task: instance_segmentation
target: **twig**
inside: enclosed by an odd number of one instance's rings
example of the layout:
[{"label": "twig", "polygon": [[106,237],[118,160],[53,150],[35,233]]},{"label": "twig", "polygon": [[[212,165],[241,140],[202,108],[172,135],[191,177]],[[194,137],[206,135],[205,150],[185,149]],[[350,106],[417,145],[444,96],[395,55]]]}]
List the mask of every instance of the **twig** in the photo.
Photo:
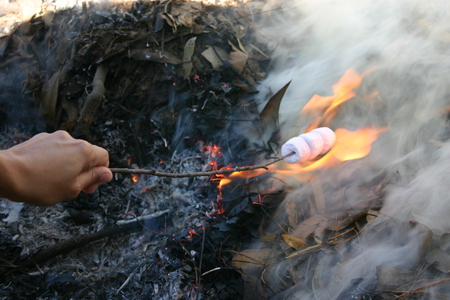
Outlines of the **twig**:
[{"label": "twig", "polygon": [[171,177],[176,178],[187,177],[210,176],[218,174],[227,174],[235,172],[248,171],[262,168],[268,170],[267,165],[268,166],[282,160],[287,157],[296,153],[292,152],[288,154],[265,164],[255,165],[251,166],[237,167],[229,169],[223,169],[219,170],[202,172],[180,173],[175,173],[159,172],[154,169],[138,169],[116,168],[110,168],[111,172],[116,173],[144,174],[157,176],[164,177]]},{"label": "twig", "polygon": [[120,220],[115,223],[118,225],[122,225],[132,223],[138,221],[142,222],[143,221],[150,219],[158,218],[159,217],[165,214],[171,213],[169,212],[172,210],[168,209],[166,210],[157,212],[149,215],[139,216],[134,219],[128,220]]}]

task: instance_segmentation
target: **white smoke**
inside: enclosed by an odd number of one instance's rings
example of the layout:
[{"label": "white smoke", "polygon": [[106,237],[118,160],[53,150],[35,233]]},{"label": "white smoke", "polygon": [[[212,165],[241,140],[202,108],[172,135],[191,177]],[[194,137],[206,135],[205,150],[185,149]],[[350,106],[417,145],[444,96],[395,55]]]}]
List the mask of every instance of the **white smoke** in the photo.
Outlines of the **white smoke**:
[{"label": "white smoke", "polygon": [[[359,168],[358,175],[353,176],[355,186],[383,174],[385,180],[391,180],[378,223],[392,222],[403,224],[414,221],[431,229],[436,240],[442,233],[450,231],[450,220],[447,216],[450,209],[450,145],[444,108],[450,104],[450,23],[448,19],[450,8],[447,1],[359,0],[309,0],[303,1],[286,1],[281,4],[282,9],[275,9],[281,3],[272,3],[267,6],[268,15],[264,22],[267,26],[260,28],[261,38],[270,40],[274,50],[273,70],[261,86],[261,91],[271,90],[275,92],[290,80],[291,84],[283,100],[280,115],[282,139],[284,141],[303,132],[311,120],[300,115],[300,110],[313,95],[329,96],[333,94],[331,87],[348,69],[353,68],[361,73],[369,70],[357,92],[358,96],[344,104],[339,114],[331,124],[332,129],[343,128],[352,130],[368,126],[389,127],[375,143],[369,156],[357,162],[351,162],[321,175],[321,180],[347,180],[354,168]],[[374,278],[378,267],[382,265],[400,265],[410,269],[417,255],[425,255],[423,245],[425,238],[410,229],[401,232],[407,237],[401,244],[391,242],[393,237],[376,241],[376,246],[370,243],[371,234],[363,232],[358,242],[367,239],[367,246],[357,244],[363,249],[331,271],[331,280],[324,283],[329,298],[334,299],[357,278]],[[307,197],[310,188],[302,187],[289,195],[286,201],[296,202],[297,206],[308,207]],[[342,195],[335,195],[342,192],[331,188],[323,192],[327,208],[334,208]],[[289,290],[288,294],[296,299],[308,299],[310,284],[298,283],[295,291]],[[346,192],[346,200],[350,206],[360,200],[358,193],[350,188]],[[286,219],[286,203],[280,207],[277,217]],[[285,261],[276,268],[287,267]],[[341,257],[347,255],[347,250],[342,250]]]}]

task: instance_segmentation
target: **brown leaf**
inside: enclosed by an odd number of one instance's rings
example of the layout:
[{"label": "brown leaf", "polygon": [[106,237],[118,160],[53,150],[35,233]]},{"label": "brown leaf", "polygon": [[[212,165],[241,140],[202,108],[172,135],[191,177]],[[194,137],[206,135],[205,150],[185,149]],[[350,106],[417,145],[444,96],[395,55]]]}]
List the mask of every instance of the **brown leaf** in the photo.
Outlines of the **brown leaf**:
[{"label": "brown leaf", "polygon": [[442,251],[447,252],[450,250],[450,233],[444,233],[440,238],[440,248]]},{"label": "brown leaf", "polygon": [[288,219],[289,225],[291,228],[295,228],[297,226],[298,222],[297,208],[297,204],[295,202],[292,198],[288,198],[287,201],[285,208],[287,217]]},{"label": "brown leaf", "polygon": [[41,114],[46,115],[51,119],[54,119],[56,116],[56,109],[58,98],[59,88],[62,83],[66,80],[68,70],[70,69],[70,64],[66,64],[62,69],[53,74],[53,76],[43,85],[42,91],[40,111]]},{"label": "brown leaf", "polygon": [[232,51],[230,54],[229,61],[234,70],[239,74],[241,74],[245,67],[247,62],[248,56],[248,55],[240,51]]},{"label": "brown leaf", "polygon": [[202,56],[206,58],[211,64],[214,69],[217,69],[223,66],[223,62],[227,61],[229,57],[229,54],[224,50],[218,47],[213,46],[215,47],[209,47],[204,51],[202,52]]},{"label": "brown leaf", "polygon": [[440,249],[436,249],[429,252],[426,256],[426,261],[429,263],[433,264],[434,267],[440,271],[444,273],[450,273],[450,254],[442,251]]},{"label": "brown leaf", "polygon": [[289,86],[290,82],[288,82],[285,86],[278,91],[274,96],[272,96],[264,108],[260,115],[260,118],[262,122],[263,129],[264,135],[263,140],[269,140],[274,133],[278,131],[279,126],[278,121],[278,116],[280,104],[283,97],[286,91]]},{"label": "brown leaf", "polygon": [[291,247],[297,250],[304,249],[308,246],[303,238],[299,238],[292,235],[286,234],[281,234],[281,237],[284,242]]},{"label": "brown leaf", "polygon": [[383,265],[377,267],[376,275],[378,280],[378,283],[382,289],[392,289],[399,286],[410,283],[414,280],[416,276],[415,272],[406,268],[397,266],[389,266]]},{"label": "brown leaf", "polygon": [[55,14],[54,12],[48,12],[43,16],[43,20],[46,26],[49,26],[52,22],[54,18]]},{"label": "brown leaf", "polygon": [[194,37],[189,39],[186,43],[184,48],[183,61],[183,67],[182,65],[183,73],[183,78],[187,78],[190,74],[192,70],[193,64],[191,60],[194,53],[195,45],[196,41],[196,37]]},{"label": "brown leaf", "polygon": [[265,266],[270,257],[271,257],[272,251],[271,249],[248,249],[238,253],[233,257],[231,265],[236,268],[244,272],[250,272],[256,269],[256,270],[261,268]]},{"label": "brown leaf", "polygon": [[312,234],[316,229],[318,227],[324,222],[328,223],[328,217],[327,219],[324,215],[318,214],[317,214],[305,220],[297,227],[293,233],[294,236],[302,238],[305,238]]}]

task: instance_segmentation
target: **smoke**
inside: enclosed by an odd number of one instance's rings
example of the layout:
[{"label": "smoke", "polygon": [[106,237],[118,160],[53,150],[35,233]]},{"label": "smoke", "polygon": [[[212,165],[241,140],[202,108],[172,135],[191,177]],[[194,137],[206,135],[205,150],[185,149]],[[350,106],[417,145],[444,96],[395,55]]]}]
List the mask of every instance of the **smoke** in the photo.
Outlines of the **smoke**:
[{"label": "smoke", "polygon": [[[344,182],[349,185],[345,192],[345,204],[352,206],[361,200],[358,187],[376,181],[390,180],[380,215],[352,246],[358,250],[341,249],[337,254],[339,263],[329,264],[329,282],[321,282],[326,291],[318,299],[334,299],[350,288],[364,288],[377,278],[377,272],[383,272],[383,266],[400,266],[411,270],[422,262],[431,236],[435,239],[450,229],[450,220],[447,216],[450,209],[449,177],[450,153],[446,107],[450,104],[449,63],[450,24],[448,18],[450,8],[446,1],[432,0],[425,3],[421,1],[385,0],[376,1],[346,0],[339,1],[313,0],[307,1],[289,1],[267,4],[267,15],[260,30],[260,38],[271,41],[273,49],[273,70],[259,88],[264,96],[268,90],[276,91],[292,79],[291,84],[283,100],[280,112],[282,142],[303,132],[312,119],[300,115],[301,109],[314,94],[329,96],[333,94],[331,88],[348,69],[353,68],[365,76],[355,98],[345,103],[330,127],[352,130],[368,126],[388,128],[375,143],[369,156],[317,175],[323,186],[323,195],[327,212],[339,209],[343,196],[338,187]],[[304,209],[311,209],[311,202],[308,198],[312,192],[308,184],[303,184],[290,193],[274,218],[287,221],[291,216],[286,213],[293,204]],[[304,267],[298,269],[296,285],[280,297],[307,299],[313,294],[314,280],[303,278]],[[273,268],[279,271],[287,266],[285,261]],[[380,234],[388,228],[393,228],[390,233]],[[297,233],[305,228],[291,228]]]}]

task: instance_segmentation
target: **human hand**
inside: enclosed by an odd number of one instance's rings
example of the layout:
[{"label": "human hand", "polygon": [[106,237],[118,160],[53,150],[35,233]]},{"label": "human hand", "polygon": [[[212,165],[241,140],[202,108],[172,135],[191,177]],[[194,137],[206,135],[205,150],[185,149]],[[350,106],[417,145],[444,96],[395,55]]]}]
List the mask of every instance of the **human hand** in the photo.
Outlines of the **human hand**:
[{"label": "human hand", "polygon": [[81,191],[88,193],[94,192],[99,184],[112,180],[112,172],[108,169],[109,161],[109,156],[106,150],[82,140],[72,138],[66,131],[58,131],[52,134],[44,133],[38,134],[29,140],[6,150],[0,151],[0,196],[14,201],[23,202],[35,205],[53,205],[66,200],[70,200],[78,196]]}]

